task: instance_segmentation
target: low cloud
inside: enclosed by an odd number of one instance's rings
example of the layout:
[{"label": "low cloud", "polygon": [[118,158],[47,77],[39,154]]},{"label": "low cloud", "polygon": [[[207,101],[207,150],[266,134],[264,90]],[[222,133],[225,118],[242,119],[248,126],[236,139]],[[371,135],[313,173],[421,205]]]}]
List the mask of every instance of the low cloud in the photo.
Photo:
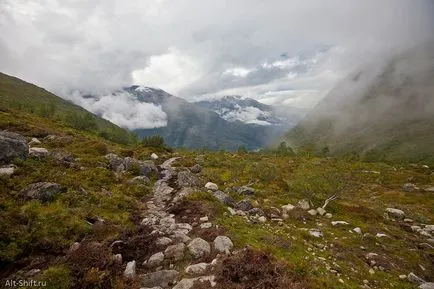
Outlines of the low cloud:
[{"label": "low cloud", "polygon": [[69,97],[72,101],[77,103],[86,109],[118,125],[118,126],[132,130],[137,129],[148,129],[152,128],[163,127],[167,125],[167,114],[162,110],[161,106],[157,106],[151,103],[141,103],[132,95],[126,92],[118,92],[94,98],[82,98],[82,96],[78,94],[74,94]]}]

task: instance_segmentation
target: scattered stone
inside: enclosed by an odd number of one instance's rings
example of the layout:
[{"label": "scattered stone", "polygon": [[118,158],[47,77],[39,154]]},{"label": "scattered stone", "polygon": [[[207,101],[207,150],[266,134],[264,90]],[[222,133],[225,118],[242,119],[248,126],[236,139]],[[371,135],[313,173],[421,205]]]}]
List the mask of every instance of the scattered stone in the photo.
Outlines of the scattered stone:
[{"label": "scattered stone", "polygon": [[434,232],[434,225],[426,225],[424,228],[424,230],[429,232],[432,233]]},{"label": "scattered stone", "polygon": [[318,207],[316,210],[319,215],[324,216],[322,215],[326,214],[326,210],[321,207]]},{"label": "scattered stone", "polygon": [[126,268],[123,275],[124,275],[125,278],[131,279],[135,278],[136,274],[136,261],[134,260],[127,263]]},{"label": "scattered stone", "polygon": [[353,229],[353,231],[360,235],[362,234],[362,232],[360,228],[361,227],[357,227]]},{"label": "scattered stone", "polygon": [[406,192],[411,192],[418,189],[417,186],[411,183],[407,183],[403,185],[403,190]]},{"label": "scattered stone", "polygon": [[295,208],[296,207],[291,204],[286,204],[288,205],[285,205],[281,207],[282,211],[282,214],[287,214]]},{"label": "scattered stone", "polygon": [[140,184],[145,184],[145,185],[150,183],[150,179],[146,176],[137,176],[128,181],[129,184],[137,183]]},{"label": "scattered stone", "polygon": [[122,263],[122,255],[120,254],[114,254],[112,258],[115,264],[121,265]]},{"label": "scattered stone", "polygon": [[245,199],[241,201],[236,204],[235,208],[242,211],[248,211],[254,208],[250,201],[246,199]]},{"label": "scattered stone", "polygon": [[168,246],[165,251],[164,254],[165,257],[169,259],[173,259],[177,261],[183,259],[184,255],[185,248],[185,244],[183,243],[179,243],[177,244]]},{"label": "scattered stone", "polygon": [[227,208],[229,212],[232,216],[237,214],[236,213],[236,212],[233,208],[229,207]]},{"label": "scattered stone", "polygon": [[187,279],[183,279],[172,288],[173,289],[190,289],[194,287],[194,283],[196,280],[196,278],[189,278]]},{"label": "scattered stone", "polygon": [[399,275],[399,279],[403,280],[407,279],[407,275],[403,274],[401,275]]},{"label": "scattered stone", "polygon": [[405,213],[401,210],[393,208],[386,208],[386,213],[387,211],[388,215],[398,219],[404,219],[405,215]]},{"label": "scattered stone", "polygon": [[208,263],[200,263],[192,265],[186,267],[185,272],[189,274],[195,274],[193,275],[203,274],[207,269],[209,265]]},{"label": "scattered stone", "polygon": [[26,159],[29,153],[29,147],[26,140],[22,135],[6,131],[0,131],[0,164],[7,164],[12,161],[16,158],[22,159]]},{"label": "scattered stone", "polygon": [[383,233],[377,233],[376,236],[378,238],[388,237],[388,235]]},{"label": "scattered stone", "polygon": [[208,216],[203,216],[205,217],[202,217],[198,220],[201,222],[208,222],[209,220]]},{"label": "scattered stone", "polygon": [[176,226],[177,230],[184,233],[185,234],[187,234],[193,229],[191,225],[187,223],[177,223]]},{"label": "scattered stone", "polygon": [[309,234],[314,237],[319,238],[323,236],[322,232],[317,229],[311,229],[310,231],[309,229]]},{"label": "scattered stone", "polygon": [[332,214],[330,213],[326,213],[325,216],[326,218],[331,219],[332,218]]},{"label": "scattered stone", "polygon": [[142,286],[146,287],[150,287],[159,286],[165,288],[169,286],[169,285],[173,285],[177,279],[179,275],[179,272],[175,270],[161,270],[155,272],[149,273],[142,276]]},{"label": "scattered stone", "polygon": [[49,153],[47,149],[39,147],[33,147],[29,148],[29,155],[33,157],[40,158],[42,158],[48,156]]},{"label": "scattered stone", "polygon": [[5,166],[1,166],[0,169],[0,176],[9,176],[13,174],[14,174],[15,171],[17,167],[14,165],[9,165]]},{"label": "scattered stone", "polygon": [[304,210],[308,210],[310,207],[309,202],[307,200],[303,199],[301,200],[299,200],[296,205],[298,207]]},{"label": "scattered stone", "polygon": [[434,247],[428,243],[419,243],[418,246],[419,248],[426,249],[434,249]]},{"label": "scattered stone", "polygon": [[367,254],[366,253],[365,258],[368,260],[372,259],[378,256],[378,254],[376,253],[371,252]]},{"label": "scattered stone", "polygon": [[185,233],[181,231],[176,230],[172,233],[171,238],[172,238],[174,242],[178,242],[187,243],[192,240],[191,239],[191,238],[185,234]]},{"label": "scattered stone", "polygon": [[420,230],[419,233],[420,235],[430,238],[432,237],[432,235],[424,229],[422,230]]},{"label": "scattered stone", "polygon": [[200,185],[200,181],[198,177],[187,170],[183,171],[181,171],[178,173],[177,184],[179,187],[197,187]]},{"label": "scattered stone", "polygon": [[197,174],[201,172],[202,171],[202,167],[198,164],[195,164],[194,166],[190,168],[190,171],[193,173]]},{"label": "scattered stone", "polygon": [[434,283],[432,282],[424,282],[426,283],[422,283],[419,287],[419,289],[434,289]]},{"label": "scattered stone", "polygon": [[20,191],[19,194],[22,197],[27,200],[35,199],[39,200],[44,203],[53,201],[55,197],[58,193],[62,193],[66,192],[66,189],[61,187],[61,185],[56,183],[40,182],[38,183],[34,183],[29,185]]},{"label": "scattered stone", "polygon": [[427,192],[434,193],[434,186],[430,187],[424,188],[424,191]]},{"label": "scattered stone", "polygon": [[79,246],[80,248],[80,244],[79,242],[75,242],[70,246],[69,251],[69,252],[73,252],[77,250],[78,250]]},{"label": "scattered stone", "polygon": [[222,253],[229,254],[233,247],[234,246],[233,243],[230,238],[229,238],[225,236],[218,236],[213,240],[215,250],[220,253]]},{"label": "scattered stone", "polygon": [[219,190],[212,192],[213,196],[222,203],[228,206],[233,206],[235,201],[234,200],[233,198],[221,191],[217,191]]},{"label": "scattered stone", "polygon": [[243,186],[239,188],[238,187],[237,193],[238,191],[238,194],[251,196],[254,195],[255,191],[253,188],[247,186]]},{"label": "scattered stone", "polygon": [[208,222],[206,223],[204,223],[200,224],[200,228],[203,229],[207,229],[212,228],[213,224],[212,226],[212,223]]},{"label": "scattered stone", "polygon": [[418,232],[422,230],[423,229],[419,226],[415,225],[410,227],[413,232]]},{"label": "scattered stone", "polygon": [[215,183],[209,182],[207,184],[206,182],[205,188],[212,191],[218,191],[218,187]]},{"label": "scattered stone", "polygon": [[268,220],[267,219],[265,216],[260,216],[258,219],[259,222],[264,223]]},{"label": "scattered stone", "polygon": [[210,245],[204,240],[200,238],[195,238],[187,246],[190,253],[193,257],[197,259],[198,258],[209,255],[211,251]]},{"label": "scattered stone", "polygon": [[154,153],[152,153],[150,157],[152,157],[150,158],[154,160],[158,159],[158,155]]},{"label": "scattered stone", "polygon": [[407,223],[412,223],[415,221],[412,219],[406,218],[405,217],[403,221]]},{"label": "scattered stone", "polygon": [[41,141],[40,140],[36,138],[32,138],[30,142],[29,141],[29,146],[33,145],[34,144],[41,144]]},{"label": "scattered stone", "polygon": [[369,272],[371,275],[375,274],[375,273],[374,269],[371,268],[370,267]]},{"label": "scattered stone", "polygon": [[313,209],[312,209],[308,211],[308,214],[313,216],[317,215],[317,210]]},{"label": "scattered stone", "polygon": [[151,268],[160,266],[164,260],[164,256],[165,257],[163,252],[159,252],[154,254],[148,259],[148,261],[146,263],[147,266]]},{"label": "scattered stone", "polygon": [[418,284],[425,283],[425,281],[424,280],[413,273],[412,272],[407,275],[408,282],[409,280],[412,283]]},{"label": "scattered stone", "polygon": [[349,223],[345,221],[333,221],[330,223],[334,226],[339,225],[349,225]]}]

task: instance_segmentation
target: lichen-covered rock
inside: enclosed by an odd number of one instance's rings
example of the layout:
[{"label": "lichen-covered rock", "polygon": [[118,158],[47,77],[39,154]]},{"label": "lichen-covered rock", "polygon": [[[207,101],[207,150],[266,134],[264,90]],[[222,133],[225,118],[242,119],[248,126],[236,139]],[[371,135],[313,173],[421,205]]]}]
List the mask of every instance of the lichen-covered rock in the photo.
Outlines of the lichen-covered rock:
[{"label": "lichen-covered rock", "polygon": [[247,186],[243,186],[239,188],[238,187],[237,193],[238,191],[238,194],[251,196],[254,195],[255,191],[253,188]]},{"label": "lichen-covered rock", "polygon": [[236,204],[235,208],[242,211],[248,211],[254,208],[250,201],[246,199],[245,199],[241,201]]},{"label": "lichen-covered rock", "polygon": [[48,156],[49,152],[46,148],[38,147],[32,147],[30,148],[29,149],[29,155],[36,158],[42,158]]},{"label": "lichen-covered rock", "polygon": [[219,189],[217,185],[217,184],[211,182],[208,182],[205,184],[205,188],[212,191],[217,191]]},{"label": "lichen-covered rock", "polygon": [[394,208],[386,208],[386,211],[388,215],[393,217],[396,218],[400,219],[404,219],[405,215],[405,213],[401,210]]},{"label": "lichen-covered rock", "polygon": [[123,275],[124,275],[125,278],[132,279],[136,277],[136,261],[134,260],[127,263],[126,268]]},{"label": "lichen-covered rock", "polygon": [[165,251],[164,254],[164,255],[167,259],[182,260],[184,256],[185,246],[185,244],[183,243],[179,243],[177,244],[168,246]]},{"label": "lichen-covered rock", "polygon": [[0,166],[0,176],[9,176],[13,174],[14,174],[15,171],[17,167],[14,165],[8,165],[6,166]]},{"label": "lichen-covered rock", "polygon": [[195,174],[197,174],[201,172],[202,171],[202,167],[198,164],[196,164],[190,168],[190,171]]},{"label": "lichen-covered rock", "polygon": [[147,287],[152,287],[159,286],[165,288],[166,288],[170,285],[173,285],[178,278],[179,274],[179,272],[175,270],[161,270],[155,272],[149,273],[142,276],[142,286]]},{"label": "lichen-covered rock", "polygon": [[233,247],[233,243],[230,238],[229,238],[226,236],[218,236],[213,240],[215,250],[221,253],[225,253],[228,254]]},{"label": "lichen-covered rock", "polygon": [[309,202],[307,200],[301,199],[303,200],[298,201],[296,205],[298,205],[296,206],[304,210],[308,210],[310,207]]},{"label": "lichen-covered rock", "polygon": [[233,206],[235,201],[234,200],[233,198],[221,191],[217,191],[219,190],[212,192],[212,195],[219,201],[224,204],[228,206]]},{"label": "lichen-covered rock", "polygon": [[207,241],[204,240],[200,238],[195,238],[187,246],[190,253],[193,257],[197,259],[198,258],[209,255],[211,251],[211,248]]},{"label": "lichen-covered rock", "polygon": [[196,187],[200,185],[200,181],[198,177],[190,172],[191,171],[180,171],[178,174],[178,176],[177,183],[179,187]]},{"label": "lichen-covered rock", "polygon": [[40,200],[42,202],[52,202],[57,194],[66,192],[66,189],[59,184],[55,183],[41,182],[38,183],[34,183],[29,185],[20,191],[19,195],[25,199],[29,200],[34,199]]},{"label": "lichen-covered rock", "polygon": [[0,131],[0,164],[7,164],[12,161],[16,158],[23,159],[27,159],[29,152],[29,147],[26,140],[22,135],[10,132],[4,131]]}]

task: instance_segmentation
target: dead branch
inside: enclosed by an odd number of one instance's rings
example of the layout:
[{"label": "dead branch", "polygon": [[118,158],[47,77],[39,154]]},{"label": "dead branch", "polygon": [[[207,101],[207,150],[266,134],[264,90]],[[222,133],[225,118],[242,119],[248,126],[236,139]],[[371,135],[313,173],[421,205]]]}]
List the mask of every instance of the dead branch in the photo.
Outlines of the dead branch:
[{"label": "dead branch", "polygon": [[338,197],[336,194],[332,196],[325,200],[324,205],[323,203],[322,209],[325,209],[326,207],[329,203],[330,202],[337,199]]}]

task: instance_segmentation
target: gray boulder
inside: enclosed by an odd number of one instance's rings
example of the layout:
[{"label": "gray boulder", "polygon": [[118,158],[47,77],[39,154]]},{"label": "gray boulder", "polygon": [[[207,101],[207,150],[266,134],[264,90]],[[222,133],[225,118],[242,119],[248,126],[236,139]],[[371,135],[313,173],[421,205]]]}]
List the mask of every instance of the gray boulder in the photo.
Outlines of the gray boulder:
[{"label": "gray boulder", "polygon": [[198,177],[193,174],[189,171],[185,170],[187,171],[180,171],[178,174],[177,185],[180,187],[196,187],[200,185],[200,181]]},{"label": "gray boulder", "polygon": [[184,256],[185,246],[185,244],[183,243],[178,243],[180,244],[171,245],[167,247],[164,253],[164,255],[167,259],[182,260]]},{"label": "gray boulder", "polygon": [[217,191],[219,190],[212,192],[212,195],[218,200],[222,203],[228,206],[233,206],[235,201],[234,200],[233,198],[221,191]]},{"label": "gray boulder", "polygon": [[145,287],[152,287],[159,286],[165,288],[166,288],[170,285],[173,285],[178,278],[179,274],[179,272],[175,270],[160,270],[160,271],[149,273],[142,276],[142,283],[141,285]]},{"label": "gray boulder", "polygon": [[432,282],[428,282],[421,284],[419,287],[419,289],[434,289],[434,283]]},{"label": "gray boulder", "polygon": [[28,157],[29,147],[25,138],[21,135],[15,133],[4,131],[0,131],[0,164],[7,164],[16,158],[25,159]]},{"label": "gray boulder", "polygon": [[211,248],[207,241],[204,240],[200,238],[195,238],[187,246],[190,253],[194,258],[201,258],[201,257],[209,255],[211,251]]},{"label": "gray boulder", "polygon": [[126,268],[124,272],[124,277],[128,279],[132,279],[135,278],[136,274],[136,261],[134,260],[127,263]]},{"label": "gray boulder", "polygon": [[62,188],[60,184],[55,183],[43,182],[35,183],[29,185],[20,191],[19,194],[22,197],[27,200],[36,199],[44,203],[53,201],[57,194],[66,192],[66,188]]},{"label": "gray boulder", "polygon": [[246,199],[245,199],[241,201],[236,204],[235,208],[242,211],[248,211],[254,208],[250,201]]},{"label": "gray boulder", "polygon": [[202,171],[202,167],[198,164],[196,164],[190,168],[190,170],[191,172],[196,174],[201,172]]},{"label": "gray boulder", "polygon": [[224,253],[229,254],[231,249],[233,248],[233,243],[230,238],[229,238],[225,236],[218,236],[214,239],[213,244],[214,242],[214,248],[220,253]]}]

